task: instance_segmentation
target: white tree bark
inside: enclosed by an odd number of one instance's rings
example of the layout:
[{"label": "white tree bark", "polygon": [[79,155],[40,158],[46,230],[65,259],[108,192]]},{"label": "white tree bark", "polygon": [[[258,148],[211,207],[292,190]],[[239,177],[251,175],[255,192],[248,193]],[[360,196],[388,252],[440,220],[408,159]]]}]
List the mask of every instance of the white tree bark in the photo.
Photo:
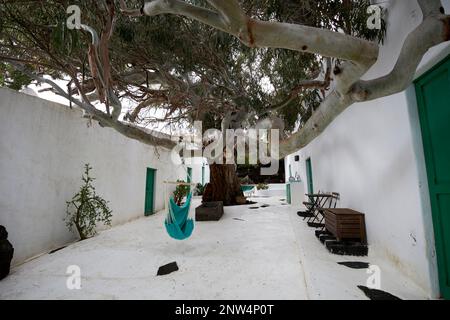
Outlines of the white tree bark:
[{"label": "white tree bark", "polygon": [[[277,22],[270,22],[253,19],[245,15],[237,0],[207,0],[215,10],[194,6],[180,0],[155,0],[146,3],[140,13],[150,16],[165,14],[172,14],[184,16],[201,22],[239,38],[246,45],[252,47],[281,48],[318,54],[323,56],[337,58],[345,61],[342,66],[335,70],[335,86],[320,106],[305,125],[297,132],[282,142],[280,146],[280,158],[287,156],[305,146],[314,139],[341,113],[353,103],[375,99],[403,91],[412,81],[418,65],[426,52],[432,47],[440,43],[450,40],[450,17],[444,13],[440,0],[417,0],[423,14],[423,22],[407,37],[400,55],[394,68],[390,73],[380,78],[366,81],[360,79],[378,59],[379,48],[377,44],[351,36],[322,29],[300,25]],[[122,11],[129,14],[134,12],[126,8],[125,1],[121,0]]]}]

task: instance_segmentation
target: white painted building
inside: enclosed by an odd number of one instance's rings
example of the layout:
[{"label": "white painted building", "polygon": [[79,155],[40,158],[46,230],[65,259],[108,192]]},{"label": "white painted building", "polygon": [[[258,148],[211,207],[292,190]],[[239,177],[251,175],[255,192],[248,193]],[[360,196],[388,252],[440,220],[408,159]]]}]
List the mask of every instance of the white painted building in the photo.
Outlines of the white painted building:
[{"label": "white painted building", "polygon": [[[448,171],[443,164],[450,169],[450,115],[449,108],[435,110],[440,102],[450,104],[449,94],[450,88],[448,65],[438,65],[443,61],[449,61],[450,47],[448,43],[434,48],[426,54],[416,74],[417,82],[401,93],[369,102],[354,104],[342,114],[315,140],[297,153],[286,158],[286,176],[299,174],[307,191],[308,187],[307,160],[311,162],[313,191],[339,192],[341,196],[340,207],[348,207],[365,213],[370,252],[382,255],[419,285],[433,298],[448,294],[450,260],[450,215],[448,183],[450,179]],[[388,31],[385,43],[382,47],[379,60],[364,78],[370,79],[387,74],[392,70],[406,37],[421,21],[422,15],[416,1],[390,1],[385,4],[388,16]],[[423,112],[419,114],[420,110],[416,93],[416,85],[419,90],[424,90],[427,112],[441,112],[436,116],[429,118],[434,137],[432,143],[439,143],[426,161],[425,156],[430,151],[424,151],[423,124],[427,121]],[[441,164],[436,180],[445,180],[445,189],[437,198],[442,211],[431,206],[430,189],[426,163],[432,162],[433,154]],[[435,230],[440,231],[440,237],[447,237],[447,243],[435,239]],[[437,255],[442,262],[440,266],[441,286],[439,290]],[[444,1],[446,12],[450,12],[450,1]],[[439,241],[442,248],[437,252],[435,243]],[[441,218],[440,222],[433,224],[433,214],[436,222]]]},{"label": "white painted building", "polygon": [[[79,190],[84,163],[91,163],[98,193],[110,202],[113,213],[113,224],[118,225],[142,216],[147,212],[163,209],[166,196],[175,187],[164,185],[163,180],[187,179],[186,167],[171,165],[169,150],[154,148],[129,139],[108,128],[101,128],[95,123],[89,127],[78,110],[6,89],[0,89],[0,224],[5,225],[15,249],[14,263],[18,264],[34,256],[62,246],[75,240],[75,235],[67,230],[63,219],[66,215],[66,202]],[[370,253],[384,257],[415,282],[433,298],[439,297],[445,288],[439,286],[437,256],[448,269],[449,259],[441,256],[443,251],[449,254],[450,243],[444,244],[436,240],[436,230],[449,235],[450,217],[449,192],[438,195],[445,214],[440,224],[433,223],[433,217],[439,214],[432,205],[436,201],[430,194],[432,187],[429,182],[430,165],[424,149],[423,122],[415,85],[411,85],[405,92],[370,102],[354,104],[342,114],[311,145],[286,158],[286,176],[298,173],[308,191],[306,164],[310,158],[312,173],[311,178],[314,190],[339,192],[341,196],[340,206],[365,212]],[[422,17],[416,0],[383,2],[388,11],[388,33],[377,63],[366,75],[368,79],[387,74],[392,68],[408,33],[420,23]],[[450,45],[443,44],[428,52],[417,71],[418,87],[434,82],[432,70],[445,70],[446,65],[439,65],[450,53]],[[208,165],[192,164],[191,182],[206,184],[209,180]],[[154,173],[154,191],[150,201],[146,201],[146,184]],[[436,180],[450,181],[447,171],[441,170]],[[445,10],[450,13],[450,0],[445,0]],[[443,94],[450,94],[450,84],[448,90],[437,90]],[[441,146],[441,150],[449,150],[448,145]],[[446,273],[440,265],[440,275]]]},{"label": "white painted building", "polygon": [[187,173],[190,178],[189,180],[193,183],[198,184],[206,185],[210,180],[210,171],[207,159],[203,158],[196,157],[198,158],[187,158],[185,165],[187,169]]},{"label": "white painted building", "polygon": [[[112,225],[121,224],[164,208],[166,195],[174,189],[174,185],[165,185],[164,181],[186,180],[186,167],[173,165],[169,150],[151,147],[125,137],[110,128],[102,128],[94,121],[90,127],[79,109],[70,109],[66,106],[7,89],[0,88],[0,182],[0,225],[5,225],[9,233],[9,238],[15,247],[14,264],[20,263],[32,257],[60,247],[75,240],[76,236],[67,229],[64,220],[66,213],[66,204],[79,189],[81,185],[81,176],[84,171],[84,164],[89,163],[93,168],[92,174],[96,179],[94,184],[99,195],[109,202],[113,213]],[[201,183],[201,167],[193,165],[193,181]],[[150,189],[147,184],[154,185]]]}]

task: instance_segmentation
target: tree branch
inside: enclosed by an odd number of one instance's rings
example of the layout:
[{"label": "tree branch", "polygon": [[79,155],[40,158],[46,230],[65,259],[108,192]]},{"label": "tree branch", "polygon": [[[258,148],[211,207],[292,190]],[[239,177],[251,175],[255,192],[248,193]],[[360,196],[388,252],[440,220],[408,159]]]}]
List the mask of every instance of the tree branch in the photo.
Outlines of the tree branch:
[{"label": "tree branch", "polygon": [[125,2],[124,0],[120,0],[120,5],[121,11],[124,15],[136,17],[139,16],[143,16],[143,7],[140,9],[131,9],[127,7]]},{"label": "tree branch", "polygon": [[[378,79],[363,81],[361,79],[377,60],[379,51],[378,44],[345,34],[308,26],[270,21],[263,21],[246,16],[241,9],[237,0],[207,0],[217,11],[191,5],[179,0],[155,0],[146,3],[142,12],[147,15],[152,16],[169,13],[184,16],[199,21],[237,37],[246,45],[251,47],[280,48],[302,52],[306,52],[339,59],[344,61],[341,66],[336,67],[334,71],[335,80],[333,89],[303,127],[296,133],[281,143],[280,150],[281,158],[294,152],[305,146],[319,135],[338,115],[355,102],[374,99],[402,91],[411,83],[418,65],[426,52],[432,47],[450,39],[450,18],[444,14],[440,0],[417,0],[424,17],[421,24],[408,35],[394,68],[391,73]],[[321,85],[314,82],[306,82],[301,84],[300,90],[308,86]]]},{"label": "tree branch", "polygon": [[57,93],[61,96],[72,102],[100,122],[101,125],[112,128],[127,137],[151,146],[158,146],[171,149],[177,145],[171,139],[158,137],[154,134],[132,125],[121,122],[110,117],[103,112],[97,109],[92,105],[74,98],[63,90],[62,88],[52,81],[39,76],[29,71],[21,65],[15,62],[10,62],[15,68],[25,74],[39,82],[46,83],[52,86]]},{"label": "tree branch", "polygon": [[443,14],[445,12],[442,12],[443,8],[440,0],[418,0],[418,3],[425,18],[431,15],[439,14],[439,13]]},{"label": "tree branch", "polygon": [[[426,52],[431,48],[443,42],[450,40],[450,17],[442,14],[434,14],[434,10],[432,15],[425,16],[425,20],[413,31],[407,36],[398,59],[392,71],[388,74],[380,78],[367,81],[362,80],[355,83],[351,89],[350,94],[355,101],[367,101],[394,94],[405,90],[413,80],[417,68]],[[426,10],[431,10],[432,8],[425,6]]]},{"label": "tree branch", "polygon": [[326,58],[326,66],[324,78],[323,80],[316,79],[314,80],[305,80],[300,82],[296,87],[292,89],[287,98],[275,105],[271,106],[264,110],[264,113],[269,112],[275,112],[283,109],[288,106],[291,102],[295,100],[299,93],[307,89],[311,89],[328,90],[331,83],[331,75],[332,63],[331,58]]},{"label": "tree branch", "polygon": [[418,66],[426,52],[431,48],[439,44],[450,40],[450,17],[440,13],[440,1],[420,0],[419,4],[423,11],[424,20],[416,29],[409,34],[404,43],[401,51],[393,70],[388,74],[380,78],[367,81],[360,80],[353,85],[349,93],[355,101],[365,101],[377,99],[381,97],[388,96],[405,90],[413,80]]},{"label": "tree branch", "polygon": [[[441,13],[440,1],[417,0],[423,11],[424,19],[422,23],[408,35],[394,69],[390,74],[378,79],[367,81],[359,80],[364,74],[363,69],[358,70],[348,62],[339,72],[335,90],[328,96],[318,109],[301,129],[286,140],[281,142],[280,149],[280,159],[304,147],[323,132],[328,125],[341,113],[355,102],[366,101],[400,92],[406,89],[413,79],[418,65],[426,52],[435,45],[450,40],[450,17]],[[345,69],[349,67],[355,68],[352,72]]]},{"label": "tree branch", "polygon": [[246,16],[242,10],[237,0],[225,0],[227,1],[219,0],[207,0],[210,5],[211,5],[220,12],[225,23],[228,25],[230,29],[234,26],[241,26],[245,24],[247,20]]},{"label": "tree branch", "polygon": [[[149,16],[164,14],[173,14],[185,16],[204,23],[239,38],[245,44],[251,47],[280,48],[312,53],[328,57],[333,57],[344,60],[350,60],[365,65],[371,65],[376,61],[378,54],[378,48],[377,44],[345,34],[317,28],[287,23],[262,21],[245,17],[245,23],[235,16],[237,2],[233,0],[229,5],[227,1],[209,1],[223,11],[222,15],[207,9],[191,5],[179,0],[157,0],[148,2],[144,6],[144,13]],[[224,15],[233,22],[240,23],[230,25],[223,20]]]}]

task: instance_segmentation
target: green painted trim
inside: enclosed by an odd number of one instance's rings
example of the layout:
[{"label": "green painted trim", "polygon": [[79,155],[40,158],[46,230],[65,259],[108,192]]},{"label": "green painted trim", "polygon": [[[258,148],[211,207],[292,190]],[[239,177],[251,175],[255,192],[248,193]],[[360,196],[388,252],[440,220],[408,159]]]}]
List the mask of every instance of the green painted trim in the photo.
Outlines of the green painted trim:
[{"label": "green painted trim", "polygon": [[[439,197],[443,195],[450,195],[450,186],[443,186],[436,183],[438,180],[436,176],[436,164],[433,155],[433,143],[430,131],[429,117],[429,111],[426,107],[426,99],[423,92],[423,86],[431,82],[432,80],[446,71],[450,76],[450,56],[449,56],[425,74],[415,81],[418,108],[425,156],[427,173],[429,185],[429,190],[432,212],[432,217],[434,229],[436,250],[438,266],[440,287],[441,295],[446,299],[450,299],[450,267],[447,263],[445,257],[450,255],[450,252],[446,252],[446,247],[450,248],[450,240],[445,238],[445,234],[450,232],[448,228],[444,234],[440,228],[444,226],[441,218],[446,214],[450,214],[450,212],[442,212],[440,204]],[[450,90],[450,78],[448,78],[448,90]],[[445,227],[450,228],[450,226]]]},{"label": "green painted trim", "polygon": [[287,200],[286,198],[288,204],[291,204],[291,191],[290,184],[286,184],[286,196]]},{"label": "green painted trim", "polygon": [[157,169],[147,168],[146,175],[145,196],[144,212],[145,216],[149,216],[155,213],[154,203],[155,195],[155,187],[156,175]]},{"label": "green painted trim", "polygon": [[306,169],[308,192],[309,194],[313,194],[314,192],[313,172],[312,167],[312,162],[311,158],[308,158],[306,161]]},{"label": "green painted trim", "polygon": [[192,178],[192,169],[193,168],[189,167],[187,169],[187,180],[185,180],[189,183],[191,182]]},{"label": "green painted trim", "polygon": [[202,186],[206,185],[205,184],[205,167],[203,164],[202,169]]},{"label": "green painted trim", "polygon": [[432,73],[438,69],[440,69],[444,64],[448,63],[448,60],[450,60],[450,55],[449,55],[441,61],[439,62],[435,65],[429,70],[427,71],[415,80],[414,79],[414,83],[416,86],[417,89],[417,84],[424,81],[424,79],[428,78],[430,75]]}]

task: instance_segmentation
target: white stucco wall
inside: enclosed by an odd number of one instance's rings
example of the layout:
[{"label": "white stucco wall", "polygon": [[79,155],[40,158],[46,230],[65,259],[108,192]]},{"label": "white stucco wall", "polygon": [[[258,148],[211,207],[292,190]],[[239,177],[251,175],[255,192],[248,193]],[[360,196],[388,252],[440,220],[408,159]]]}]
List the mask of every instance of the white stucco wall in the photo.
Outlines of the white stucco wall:
[{"label": "white stucco wall", "polygon": [[[340,207],[349,207],[365,213],[368,236],[372,254],[381,255],[409,276],[433,297],[439,296],[433,231],[425,165],[414,85],[405,92],[370,102],[354,104],[342,114],[315,140],[296,154],[300,156],[300,162],[294,162],[295,153],[286,159],[286,177],[289,178],[289,165],[292,165],[292,174],[299,173],[306,186],[305,160],[311,156],[315,191],[335,191],[341,194]],[[388,33],[386,41],[380,52],[380,59],[364,78],[369,79],[386,74],[392,69],[407,34],[420,23],[422,16],[416,1],[391,1],[386,4],[388,11]],[[450,53],[450,45],[443,44],[427,52],[418,70],[417,76],[421,75]],[[444,2],[446,12],[450,12],[450,0]]]},{"label": "white stucco wall", "polygon": [[[155,210],[164,209],[165,188],[164,180],[175,180],[186,177],[183,167],[171,165],[170,153],[158,147],[157,153],[154,148],[127,138],[109,128],[102,128],[95,123],[92,127],[87,127],[87,120],[81,117],[81,111],[7,89],[0,89],[0,225],[5,225],[9,233],[9,238],[15,248],[14,263],[19,263],[38,254],[57,248],[77,238],[67,229],[63,220],[66,214],[66,203],[79,190],[84,163],[89,163],[93,168],[93,175],[96,179],[95,184],[98,194],[108,200],[113,211],[113,226],[136,218],[144,216],[146,173],[147,167],[157,169],[155,195]],[[168,192],[175,187],[169,185]]]},{"label": "white stucco wall", "polygon": [[199,184],[197,183],[202,183],[202,169],[204,166],[204,175],[203,180],[204,184],[206,184],[210,182],[210,170],[207,159],[205,158],[195,157],[197,158],[187,158],[186,161],[186,166],[192,168],[192,174],[191,179],[192,183]]},{"label": "white stucco wall", "polygon": [[268,189],[264,190],[259,190],[255,189],[254,194],[255,197],[275,197],[286,198],[286,184],[268,184]]}]

